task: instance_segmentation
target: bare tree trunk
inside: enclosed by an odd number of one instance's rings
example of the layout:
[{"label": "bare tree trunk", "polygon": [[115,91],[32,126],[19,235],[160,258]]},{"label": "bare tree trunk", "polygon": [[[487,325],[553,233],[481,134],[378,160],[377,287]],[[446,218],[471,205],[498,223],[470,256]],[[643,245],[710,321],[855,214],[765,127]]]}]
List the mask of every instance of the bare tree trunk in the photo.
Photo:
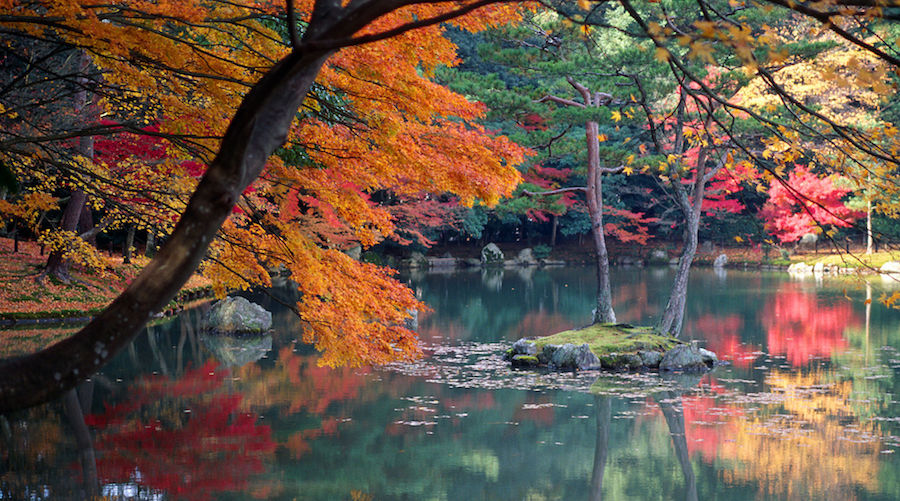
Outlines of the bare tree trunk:
[{"label": "bare tree trunk", "polygon": [[866,215],[867,213],[866,228],[866,254],[870,256],[873,252],[873,241],[872,214],[872,204],[871,200],[867,200]]},{"label": "bare tree trunk", "polygon": [[129,224],[126,235],[123,252],[123,262],[126,264],[130,264],[132,261],[132,249],[134,245],[134,240],[136,228],[134,224]]},{"label": "bare tree trunk", "polygon": [[658,330],[663,333],[678,337],[682,330],[690,270],[698,247],[698,231],[700,219],[699,207],[696,211],[691,211],[690,216],[686,222],[686,227],[684,233],[684,245],[678,264],[667,304],[658,325]]},{"label": "bare tree trunk", "polygon": [[550,246],[555,247],[557,242],[558,222],[558,216],[555,214],[552,215],[551,231]]},{"label": "bare tree trunk", "polygon": [[145,256],[152,258],[156,255],[156,238],[155,229],[151,227],[147,229],[147,233],[145,249]]},{"label": "bare tree trunk", "polygon": [[591,121],[586,124],[586,135],[588,155],[588,173],[587,202],[592,229],[592,235],[596,253],[597,292],[596,303],[596,308],[593,321],[597,323],[615,323],[616,319],[612,304],[612,299],[609,269],[608,251],[605,240],[603,221],[602,178],[599,161],[598,123]]},{"label": "bare tree trunk", "polygon": [[[72,193],[61,218],[60,229],[64,231],[76,232],[87,197],[83,190],[79,189]],[[53,250],[49,255],[45,270],[41,277],[48,276],[54,277],[66,283],[70,281],[70,277],[68,271],[68,262],[64,259],[62,250]]]}]

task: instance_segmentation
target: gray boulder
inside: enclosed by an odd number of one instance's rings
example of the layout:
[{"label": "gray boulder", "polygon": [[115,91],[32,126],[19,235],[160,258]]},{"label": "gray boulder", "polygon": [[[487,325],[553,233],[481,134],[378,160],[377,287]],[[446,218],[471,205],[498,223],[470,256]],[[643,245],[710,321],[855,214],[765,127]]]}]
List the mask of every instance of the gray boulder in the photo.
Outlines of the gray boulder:
[{"label": "gray boulder", "polygon": [[718,362],[717,355],[713,352],[707,349],[699,348],[698,350],[704,362],[707,366],[711,367],[715,366]]},{"label": "gray boulder", "polygon": [[502,265],[504,260],[504,254],[495,243],[489,243],[481,250],[481,265]]},{"label": "gray boulder", "polygon": [[689,345],[679,345],[664,354],[659,366],[660,371],[704,371],[710,368],[713,364],[706,361],[699,348]]},{"label": "gray boulder", "polygon": [[637,355],[638,355],[642,363],[642,365],[648,368],[658,368],[663,357],[663,354],[657,351],[638,351]]},{"label": "gray boulder", "polygon": [[575,361],[575,367],[580,370],[587,370],[600,368],[600,359],[592,352],[587,344],[582,344],[576,348]]},{"label": "gray boulder", "polygon": [[721,268],[725,266],[728,262],[728,256],[725,254],[721,254],[715,259],[714,263],[714,267],[719,268]]},{"label": "gray boulder", "polygon": [[571,343],[567,343],[559,346],[550,359],[550,364],[558,368],[574,368],[576,364],[577,346]]},{"label": "gray boulder", "polygon": [[344,253],[350,257],[355,260],[360,261],[362,256],[362,246],[357,245],[345,250]]},{"label": "gray boulder", "polygon": [[538,357],[531,355],[517,354],[512,356],[511,363],[512,367],[517,368],[528,368],[537,367],[540,363]]},{"label": "gray boulder", "polygon": [[212,306],[206,316],[206,323],[207,329],[220,332],[237,333],[262,333],[271,329],[272,323],[272,314],[259,305],[253,303],[242,297],[228,297],[219,301]]},{"label": "gray boulder", "polygon": [[529,340],[522,338],[513,343],[512,348],[514,353],[518,354],[536,356],[537,354],[537,348],[534,342]]}]

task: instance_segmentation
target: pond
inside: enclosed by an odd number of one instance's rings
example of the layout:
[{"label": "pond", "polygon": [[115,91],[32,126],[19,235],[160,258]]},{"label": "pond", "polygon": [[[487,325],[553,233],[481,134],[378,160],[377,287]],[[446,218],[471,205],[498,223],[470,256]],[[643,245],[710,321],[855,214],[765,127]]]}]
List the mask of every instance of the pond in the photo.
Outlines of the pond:
[{"label": "pond", "polygon": [[[900,361],[900,312],[882,305],[877,299],[898,286],[871,276],[869,285],[856,279],[792,279],[785,274],[695,269],[690,286],[684,336],[712,350],[728,362],[706,375],[671,377],[591,372],[556,374],[510,370],[499,352],[518,337],[546,334],[589,322],[595,285],[592,268],[551,268],[414,274],[403,278],[434,311],[419,314],[418,328],[427,356],[418,363],[359,369],[317,367],[314,351],[295,340],[301,324],[279,303],[294,300],[286,291],[251,297],[275,312],[276,332],[262,339],[211,338],[201,333],[199,309],[152,326],[100,373],[65,399],[0,420],[0,499],[78,499],[92,492],[121,499],[475,500],[776,499],[900,499],[900,406],[897,401]],[[661,310],[672,275],[670,268],[619,268],[612,277],[619,321],[648,325]]]}]

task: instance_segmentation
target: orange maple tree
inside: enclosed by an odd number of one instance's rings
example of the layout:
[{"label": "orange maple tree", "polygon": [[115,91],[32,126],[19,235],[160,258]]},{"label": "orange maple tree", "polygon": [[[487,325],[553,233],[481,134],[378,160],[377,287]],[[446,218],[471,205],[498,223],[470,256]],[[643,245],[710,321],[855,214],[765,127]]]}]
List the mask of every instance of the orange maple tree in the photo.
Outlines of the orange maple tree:
[{"label": "orange maple tree", "polygon": [[[228,289],[270,285],[269,269],[289,269],[302,294],[295,311],[305,320],[303,338],[324,352],[320,362],[326,365],[379,363],[418,355],[414,333],[401,326],[411,310],[424,308],[389,270],[354,260],[341,251],[356,245],[371,246],[394,232],[391,215],[368,199],[373,191],[387,189],[402,195],[451,192],[467,205],[477,200],[492,203],[512,190],[520,178],[515,168],[527,152],[504,137],[494,136],[477,124],[485,107],[432,82],[437,66],[456,64],[455,47],[445,36],[439,21],[451,21],[461,29],[476,30],[515,19],[517,7],[478,2],[333,6],[311,1],[283,4],[260,0],[253,2],[164,2],[118,5],[79,0],[45,4],[4,1],[2,27],[18,35],[84,51],[91,61],[94,100],[106,121],[102,124],[67,121],[43,129],[21,126],[15,134],[32,138],[1,151],[33,192],[50,193],[64,185],[86,190],[90,199],[107,200],[118,180],[114,166],[67,151],[66,142],[83,135],[127,133],[165,142],[167,169],[135,157],[128,175],[159,180],[158,172],[165,171],[167,180],[155,183],[171,213],[187,213],[189,195],[203,185],[193,170],[181,167],[189,160],[211,165],[241,162],[261,167],[260,177],[241,175],[220,185],[241,195],[212,244],[201,271],[214,280],[220,295]],[[285,92],[299,99],[299,112],[273,109],[287,127],[286,146],[270,157],[269,153],[285,139],[274,120],[241,115],[255,95],[247,90],[261,77],[291,79],[276,72],[289,63],[312,73],[301,95],[286,87]],[[35,111],[13,98],[0,111],[6,119]],[[41,144],[56,145],[56,152],[68,152],[68,164],[52,157]],[[175,219],[156,220],[164,234],[173,231]],[[317,18],[317,9],[336,9],[334,17]],[[229,134],[242,136],[249,146],[240,146]],[[209,243],[206,237],[193,236],[189,242]],[[42,116],[51,116],[55,110],[42,109]],[[257,152],[255,141],[266,144]],[[208,172],[205,178],[223,180]]]}]

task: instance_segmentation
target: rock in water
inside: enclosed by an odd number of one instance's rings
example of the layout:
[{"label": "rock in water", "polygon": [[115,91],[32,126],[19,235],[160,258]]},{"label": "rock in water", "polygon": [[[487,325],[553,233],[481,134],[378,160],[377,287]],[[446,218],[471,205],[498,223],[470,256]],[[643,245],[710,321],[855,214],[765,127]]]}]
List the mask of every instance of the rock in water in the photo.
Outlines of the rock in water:
[{"label": "rock in water", "polygon": [[[700,349],[690,345],[678,345],[664,354],[658,368],[662,371],[704,371],[712,367],[715,362],[706,362],[710,359],[709,355],[704,356]],[[702,350],[711,354],[708,350]]]},{"label": "rock in water", "polygon": [[213,305],[207,315],[206,325],[209,330],[232,333],[264,333],[272,328],[272,314],[259,305],[253,303],[242,297],[227,297]]}]

